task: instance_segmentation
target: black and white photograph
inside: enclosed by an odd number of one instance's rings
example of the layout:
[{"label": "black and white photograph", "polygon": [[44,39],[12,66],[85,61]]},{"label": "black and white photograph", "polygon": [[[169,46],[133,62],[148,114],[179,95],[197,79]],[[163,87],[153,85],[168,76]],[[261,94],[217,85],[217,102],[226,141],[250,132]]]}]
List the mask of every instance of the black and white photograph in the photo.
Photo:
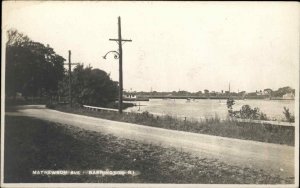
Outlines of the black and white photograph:
[{"label": "black and white photograph", "polygon": [[299,106],[300,10],[299,2],[283,2],[156,1],[2,1],[1,82],[1,187],[288,187],[299,187]]}]

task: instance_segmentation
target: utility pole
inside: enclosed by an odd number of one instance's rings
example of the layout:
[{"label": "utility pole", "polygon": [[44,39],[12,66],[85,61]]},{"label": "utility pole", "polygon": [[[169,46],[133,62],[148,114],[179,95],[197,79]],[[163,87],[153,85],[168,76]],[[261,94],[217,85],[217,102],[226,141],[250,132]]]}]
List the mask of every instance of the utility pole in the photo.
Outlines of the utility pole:
[{"label": "utility pole", "polygon": [[71,79],[72,81],[71,74],[71,66],[74,65],[79,65],[79,63],[71,63],[71,50],[69,50],[68,53],[68,62],[67,66],[68,65],[69,81],[69,103],[71,107],[72,105],[72,92]]},{"label": "utility pole", "polygon": [[229,83],[229,99],[230,97],[231,92],[230,89],[230,81]]},{"label": "utility pole", "polygon": [[116,41],[118,43],[119,49],[119,82],[119,113],[122,113],[123,95],[123,72],[122,63],[123,55],[122,46],[123,42],[132,42],[132,40],[130,40],[122,39],[121,30],[121,19],[122,18],[118,17],[118,39],[108,39],[111,41]]}]

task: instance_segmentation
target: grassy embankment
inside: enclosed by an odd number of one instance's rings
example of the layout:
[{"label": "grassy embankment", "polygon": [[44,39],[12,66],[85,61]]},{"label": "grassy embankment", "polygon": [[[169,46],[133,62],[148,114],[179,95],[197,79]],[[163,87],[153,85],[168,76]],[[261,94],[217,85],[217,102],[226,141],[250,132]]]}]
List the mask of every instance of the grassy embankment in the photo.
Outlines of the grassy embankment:
[{"label": "grassy embankment", "polygon": [[180,120],[167,115],[158,117],[148,113],[136,114],[138,113],[126,113],[120,114],[116,112],[98,111],[93,111],[82,108],[72,108],[65,106],[57,106],[56,109],[61,111],[78,114],[102,118],[117,121],[133,123],[155,127],[190,132],[213,135],[225,137],[264,142],[272,143],[289,145],[294,147],[295,133],[295,128],[291,126],[283,126],[267,124],[262,124],[251,122],[240,122],[233,120],[228,120],[222,121],[217,117],[213,118],[209,118],[205,120],[201,121],[196,121]]},{"label": "grassy embankment", "polygon": [[[213,160],[199,157],[195,157],[187,153],[181,152],[173,148],[163,148],[159,146],[138,143],[138,142],[126,139],[120,139],[111,135],[104,135],[100,133],[85,130],[71,126],[52,123],[27,117],[15,117],[6,116],[5,125],[5,145],[4,171],[5,177],[4,182],[8,183],[61,182],[66,182],[123,183],[189,183],[240,184],[267,184],[290,183],[294,183],[294,177],[284,179],[280,177],[268,174],[261,170],[232,166]],[[119,175],[115,176],[76,175],[72,176],[48,176],[32,175],[32,170],[92,170],[91,169],[108,170],[133,170],[141,174],[134,176],[127,175],[123,176]]]}]

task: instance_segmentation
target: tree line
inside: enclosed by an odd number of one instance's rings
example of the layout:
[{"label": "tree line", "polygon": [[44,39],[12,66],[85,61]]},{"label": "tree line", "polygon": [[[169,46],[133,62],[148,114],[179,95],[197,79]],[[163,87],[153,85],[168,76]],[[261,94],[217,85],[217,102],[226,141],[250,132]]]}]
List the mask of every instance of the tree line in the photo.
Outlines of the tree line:
[{"label": "tree line", "polygon": [[286,94],[290,93],[295,94],[295,89],[292,88],[288,86],[277,89],[278,90],[273,90],[269,88],[262,90],[257,90],[253,92],[248,92],[244,91],[236,92],[230,91],[232,92],[222,90],[218,92],[214,91],[208,91],[210,90],[206,89],[203,91],[191,92],[183,90],[168,92],[152,91],[148,92],[142,91],[127,91],[123,93],[127,94],[134,93],[137,95],[144,96],[196,96],[230,96],[258,96],[263,95],[269,97],[282,97]]},{"label": "tree line", "polygon": [[[32,40],[27,36],[15,30],[12,29],[7,32],[8,39],[6,45],[6,55],[5,59],[6,63],[5,82],[5,91],[6,101],[17,101],[17,95],[21,95],[23,100],[28,101],[28,98],[45,98],[49,100],[63,98],[68,96],[69,81],[68,78],[68,71],[64,68],[65,58],[55,52],[54,49],[47,45]],[[114,102],[118,94],[118,82],[114,82],[107,73],[99,69],[93,69],[91,66],[85,67],[80,63],[72,72],[72,94],[74,103],[100,106],[104,106],[112,102]]]}]

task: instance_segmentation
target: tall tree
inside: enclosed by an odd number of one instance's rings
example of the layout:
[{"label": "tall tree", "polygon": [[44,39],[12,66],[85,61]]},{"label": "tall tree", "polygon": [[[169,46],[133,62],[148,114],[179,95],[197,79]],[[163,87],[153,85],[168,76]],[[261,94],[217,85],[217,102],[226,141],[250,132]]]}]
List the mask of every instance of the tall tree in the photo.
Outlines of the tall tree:
[{"label": "tall tree", "polygon": [[26,98],[28,96],[39,96],[46,95],[51,96],[56,94],[58,89],[58,82],[62,79],[64,75],[64,71],[63,64],[65,60],[63,57],[55,53],[53,49],[48,45],[46,46],[38,42],[33,41],[23,34],[18,32],[17,30],[9,30],[7,34],[8,34],[8,40],[6,44],[6,96],[15,96],[18,91]]}]

